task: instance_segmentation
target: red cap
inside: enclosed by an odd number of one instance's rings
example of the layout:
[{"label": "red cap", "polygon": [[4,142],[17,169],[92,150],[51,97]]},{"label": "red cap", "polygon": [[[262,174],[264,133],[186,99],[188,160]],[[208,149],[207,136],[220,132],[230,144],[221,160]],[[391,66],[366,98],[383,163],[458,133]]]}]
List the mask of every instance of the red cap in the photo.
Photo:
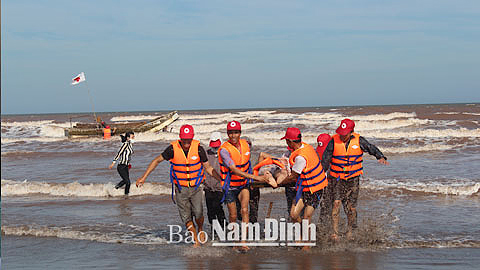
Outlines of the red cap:
[{"label": "red cap", "polygon": [[328,134],[325,133],[321,134],[317,137],[317,143],[322,143],[319,145],[323,146],[326,146],[330,140],[331,138],[332,137]]},{"label": "red cap", "polygon": [[182,125],[180,129],[180,133],[179,135],[180,139],[193,139],[194,135],[194,130],[192,126],[190,125]]},{"label": "red cap", "polygon": [[217,140],[215,141],[210,141],[209,146],[213,148],[217,148],[221,146],[222,142],[221,144],[221,140]]},{"label": "red cap", "polygon": [[294,127],[288,127],[285,136],[281,138],[281,140],[286,139],[293,140],[297,140],[301,139],[301,133],[299,129]]},{"label": "red cap", "polygon": [[317,139],[318,146],[317,146],[316,150],[321,160],[323,153],[329,142],[331,138],[332,137],[328,134],[324,133],[318,136]]},{"label": "red cap", "polygon": [[232,121],[227,124],[227,131],[236,130],[241,131],[241,126],[239,122],[237,121]]},{"label": "red cap", "polygon": [[336,133],[340,135],[346,135],[354,130],[355,124],[353,120],[348,119],[344,119],[343,121],[342,119],[340,126],[336,129]]}]

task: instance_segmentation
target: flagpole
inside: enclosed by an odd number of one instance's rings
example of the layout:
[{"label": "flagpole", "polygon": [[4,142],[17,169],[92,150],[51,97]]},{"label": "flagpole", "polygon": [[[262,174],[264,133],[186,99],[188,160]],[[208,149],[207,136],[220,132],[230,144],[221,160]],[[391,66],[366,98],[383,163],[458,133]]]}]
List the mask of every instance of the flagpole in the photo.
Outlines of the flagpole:
[{"label": "flagpole", "polygon": [[89,95],[92,106],[92,111],[94,116],[95,122],[96,124],[97,120],[97,117],[95,112],[93,99],[89,88],[86,80],[84,81],[87,89],[88,95]]}]

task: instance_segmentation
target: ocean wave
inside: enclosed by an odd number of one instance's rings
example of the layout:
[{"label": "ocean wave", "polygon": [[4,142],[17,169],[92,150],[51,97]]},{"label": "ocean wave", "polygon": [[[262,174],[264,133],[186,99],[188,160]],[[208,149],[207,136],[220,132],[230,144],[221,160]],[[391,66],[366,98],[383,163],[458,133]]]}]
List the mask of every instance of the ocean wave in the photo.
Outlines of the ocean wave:
[{"label": "ocean wave", "polygon": [[[376,143],[371,139],[388,139],[393,138],[397,140],[401,140],[402,144],[397,146],[386,146],[378,145],[384,153],[412,153],[438,151],[444,151],[456,149],[468,142],[449,144],[446,143],[453,138],[469,138],[480,137],[480,128],[477,135],[477,131],[461,130],[456,130],[440,131],[440,133],[428,132],[424,133],[420,131],[404,132],[400,131],[396,132],[361,132],[360,134],[372,143]],[[255,130],[242,133],[243,137],[247,137],[253,142],[253,148],[262,147],[286,148],[285,141],[279,139],[284,136],[284,130],[273,131],[263,130],[261,131]],[[136,142],[145,142],[164,141],[168,142],[178,140],[178,132],[162,132],[160,133],[146,132],[136,135]],[[207,127],[198,131],[195,128],[195,139],[199,140],[204,147],[209,144],[210,132],[206,132]],[[316,147],[316,139],[319,133],[308,131],[302,133],[302,140]],[[226,141],[228,138],[226,134],[217,129],[223,134],[222,141]],[[432,143],[429,141],[432,139],[440,139],[440,142]],[[419,139],[419,142],[414,142],[410,140],[404,140],[413,138]]]},{"label": "ocean wave", "polygon": [[415,145],[408,146],[394,147],[382,147],[382,152],[387,153],[399,154],[410,153],[426,152],[437,151],[445,151],[453,149],[454,149],[458,146],[445,144],[441,143],[443,144],[430,144],[421,146]]},{"label": "ocean wave", "polygon": [[[81,240],[105,243],[118,243],[136,245],[164,245],[168,244],[167,236],[164,232],[160,232],[153,229],[145,228],[139,226],[119,224],[113,227],[117,231],[111,231],[112,227],[108,229],[91,227],[85,228],[77,228],[65,226],[18,225],[14,226],[8,225],[2,225],[1,230],[3,235],[14,236],[52,237],[63,239]],[[462,247],[471,248],[480,248],[480,241],[475,239],[469,239],[462,236],[456,237],[447,237],[447,239],[431,238],[432,239],[425,238],[414,240],[397,239],[393,240],[388,237],[385,233],[372,232],[372,228],[364,232],[361,227],[357,232],[357,237],[353,242],[345,240],[341,238],[335,245],[328,243],[327,238],[319,237],[317,239],[318,250],[324,251],[347,250],[373,250],[385,248],[458,248]],[[213,249],[209,240],[204,248]],[[196,249],[186,250],[190,255]],[[316,252],[317,248],[313,248],[311,252]]]},{"label": "ocean wave", "polygon": [[[24,141],[30,139],[41,141],[45,139],[56,138],[65,138],[64,128],[67,128],[76,123],[65,122],[63,123],[53,123],[53,120],[46,120],[44,121],[36,121],[14,122],[6,122],[5,126],[2,126],[2,143],[4,138],[11,140],[6,142],[11,142]],[[4,124],[2,121],[2,125]]]},{"label": "ocean wave", "polygon": [[17,155],[30,154],[37,153],[33,151],[7,151],[5,152],[1,152],[1,156],[6,156]]},{"label": "ocean wave", "polygon": [[2,127],[27,127],[36,126],[34,127],[42,126],[50,124],[54,122],[54,120],[41,120],[37,121],[21,121],[17,122],[1,121]]},{"label": "ocean wave", "polygon": [[53,142],[62,141],[68,139],[65,137],[40,137],[14,138],[6,138],[2,137],[1,139],[1,143],[4,144],[10,143],[25,142]]},{"label": "ocean wave", "polygon": [[409,113],[395,112],[391,112],[393,113],[384,114],[380,114],[360,115],[353,115],[349,117],[351,119],[357,121],[371,121],[390,120],[398,118],[412,118],[417,116],[415,112]]},{"label": "ocean wave", "polygon": [[476,182],[467,180],[452,180],[448,183],[443,183],[435,181],[431,182],[419,182],[416,180],[364,180],[361,184],[363,188],[374,190],[387,190],[392,191],[392,194],[399,195],[403,195],[403,192],[415,192],[429,194],[464,196],[468,196],[475,195],[480,193],[480,182]]},{"label": "ocean wave", "polygon": [[128,232],[121,231],[115,232],[103,232],[96,228],[92,230],[91,228],[86,229],[67,227],[52,227],[33,225],[22,225],[18,226],[1,226],[2,234],[8,235],[19,236],[49,237],[53,237],[66,239],[83,240],[93,241],[107,243],[121,243],[132,244],[155,245],[160,245],[167,244],[167,240],[154,233],[150,230],[141,229],[141,230],[136,229],[128,228]]},{"label": "ocean wave", "polygon": [[[28,181],[18,181],[1,179],[1,196],[22,196],[38,194],[42,195],[62,197],[90,197],[99,198],[122,197],[124,193],[123,189],[115,189],[113,183],[97,184],[93,183],[89,184],[82,184],[77,182],[69,183],[51,183]],[[171,185],[164,183],[151,183],[146,182],[141,188],[136,188],[133,182],[130,191],[130,196],[143,195],[171,195]],[[261,194],[283,192],[283,189],[274,189],[266,188],[261,190]]]},{"label": "ocean wave", "polygon": [[470,138],[474,137],[476,138],[480,137],[480,128],[474,129],[458,128],[460,129],[453,129],[418,129],[410,131],[380,131],[382,132],[374,131],[368,131],[362,132],[361,136],[369,137],[387,139],[417,138],[466,138],[466,137]]},{"label": "ocean wave", "polygon": [[[28,181],[21,181],[7,180],[1,179],[1,196],[23,196],[37,194],[50,196],[73,197],[91,197],[98,198],[119,197],[123,196],[124,192],[123,189],[115,189],[113,183],[97,184],[98,183],[83,184],[77,182],[69,183],[52,183]],[[130,190],[130,196],[141,195],[166,195],[171,193],[171,189],[170,185],[163,183],[145,183],[143,187],[139,188],[135,188],[135,183],[132,183],[132,187]]]},{"label": "ocean wave", "polygon": [[389,243],[389,247],[394,248],[480,248],[480,240],[469,240],[467,239],[449,240],[433,239],[431,240],[410,240],[398,242]]},{"label": "ocean wave", "polygon": [[161,115],[132,115],[128,116],[117,116],[113,117],[108,121],[115,122],[123,122],[136,121],[147,120],[151,120],[156,118],[160,116]]}]

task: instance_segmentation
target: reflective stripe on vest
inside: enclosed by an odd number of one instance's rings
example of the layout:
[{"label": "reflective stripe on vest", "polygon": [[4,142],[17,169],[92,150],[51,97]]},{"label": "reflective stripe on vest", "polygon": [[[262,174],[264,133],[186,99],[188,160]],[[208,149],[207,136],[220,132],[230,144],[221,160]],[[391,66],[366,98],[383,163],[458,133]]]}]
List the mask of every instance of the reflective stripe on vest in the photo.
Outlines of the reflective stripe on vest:
[{"label": "reflective stripe on vest", "polygon": [[328,181],[326,175],[324,171],[317,153],[315,149],[310,145],[302,142],[303,147],[296,150],[291,153],[289,160],[291,167],[293,167],[295,160],[296,156],[301,156],[307,161],[306,165],[301,174],[298,178],[296,184],[296,188],[297,192],[296,197],[296,203],[300,198],[302,192],[309,192],[313,193],[320,190],[324,188],[328,185]]},{"label": "reflective stripe on vest", "polygon": [[347,150],[345,144],[340,138],[338,134],[333,135],[332,138],[334,141],[334,149],[330,167],[330,175],[335,178],[340,179],[346,180],[363,174],[363,152],[360,147],[359,139],[360,135],[356,133],[352,133],[353,137],[351,139]]},{"label": "reflective stripe on vest", "polygon": [[219,153],[218,158],[220,167],[220,171],[223,181],[221,182],[224,193],[224,198],[222,198],[222,202],[224,201],[225,195],[230,187],[242,187],[251,182],[251,179],[244,178],[232,173],[230,169],[224,163],[221,156],[220,151],[225,148],[229,153],[232,160],[237,168],[244,172],[252,174],[252,170],[250,160],[250,149],[248,144],[246,140],[241,139],[239,140],[240,146],[240,150],[228,142],[224,142],[218,151]]},{"label": "reflective stripe on vest", "polygon": [[192,140],[187,157],[185,154],[181,146],[179,141],[175,141],[171,143],[173,148],[174,153],[174,157],[170,161],[171,165],[170,172],[170,178],[172,185],[172,201],[173,199],[173,193],[174,183],[178,188],[180,192],[182,187],[195,187],[196,190],[205,178],[203,164],[201,163],[198,150],[199,146],[199,141],[195,140]]}]

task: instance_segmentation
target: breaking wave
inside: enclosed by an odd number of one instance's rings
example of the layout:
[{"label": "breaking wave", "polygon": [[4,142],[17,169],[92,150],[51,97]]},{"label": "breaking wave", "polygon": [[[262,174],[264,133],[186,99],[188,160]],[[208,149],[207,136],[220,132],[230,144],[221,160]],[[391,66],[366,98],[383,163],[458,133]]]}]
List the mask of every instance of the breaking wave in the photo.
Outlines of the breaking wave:
[{"label": "breaking wave", "polygon": [[[98,183],[82,184],[77,182],[69,183],[54,183],[22,181],[7,180],[1,179],[1,196],[21,196],[37,194],[51,196],[74,197],[94,197],[98,198],[119,197],[123,196],[124,193],[123,189],[115,189],[113,183],[97,184]],[[170,185],[162,183],[145,183],[142,188],[134,188],[135,183],[132,183],[133,186],[130,190],[130,196],[141,195],[166,195],[171,193],[171,189]]]},{"label": "breaking wave", "polygon": [[122,227],[117,231],[104,231],[104,228],[92,228],[88,227],[84,228],[62,227],[52,227],[33,225],[7,226],[2,226],[2,234],[17,236],[52,237],[67,239],[82,240],[94,241],[98,242],[109,243],[144,244],[142,245],[162,245],[167,243],[167,240],[159,235],[158,233],[148,229],[131,225],[118,224],[116,227]]},{"label": "breaking wave", "polygon": [[420,182],[413,180],[364,180],[361,187],[373,190],[387,190],[392,191],[392,194],[400,195],[404,192],[414,192],[430,194],[450,195],[461,196],[468,196],[475,195],[480,193],[480,182],[454,180],[450,180],[448,184],[439,182]]}]

